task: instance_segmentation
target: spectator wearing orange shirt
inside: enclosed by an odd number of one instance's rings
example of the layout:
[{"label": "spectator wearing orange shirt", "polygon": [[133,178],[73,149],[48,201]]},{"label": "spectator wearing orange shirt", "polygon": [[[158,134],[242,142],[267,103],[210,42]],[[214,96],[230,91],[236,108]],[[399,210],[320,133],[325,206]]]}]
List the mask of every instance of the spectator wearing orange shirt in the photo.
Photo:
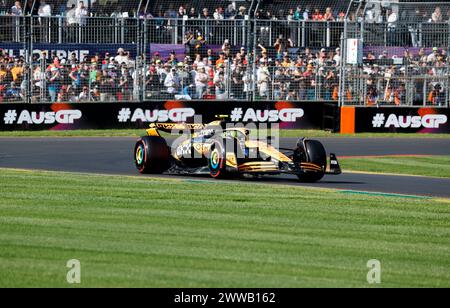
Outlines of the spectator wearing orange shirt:
[{"label": "spectator wearing orange shirt", "polygon": [[219,54],[219,58],[216,62],[216,68],[217,68],[221,67],[225,65],[225,55],[223,52]]}]

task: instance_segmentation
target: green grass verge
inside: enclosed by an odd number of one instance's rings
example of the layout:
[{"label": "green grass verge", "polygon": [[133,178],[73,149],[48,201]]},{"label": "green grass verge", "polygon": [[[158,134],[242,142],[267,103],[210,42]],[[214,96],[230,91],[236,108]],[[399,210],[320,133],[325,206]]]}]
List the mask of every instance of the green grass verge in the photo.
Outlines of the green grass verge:
[{"label": "green grass verge", "polygon": [[340,160],[342,166],[345,171],[352,171],[369,172],[398,174],[409,175],[426,176],[450,178],[450,156],[431,156],[427,157],[385,157],[363,158],[345,158]]},{"label": "green grass verge", "polygon": [[352,194],[334,191],[256,184],[154,179],[135,177],[103,176],[45,172],[19,171],[0,169],[0,287],[68,287],[66,262],[70,259],[81,260],[82,287],[367,287],[368,259],[379,259],[382,264],[382,287],[450,287],[450,203],[446,200],[384,197]]},{"label": "green grass verge", "polygon": [[[145,134],[145,129],[131,129],[127,130],[85,130],[63,131],[0,131],[0,137],[138,137]],[[370,138],[450,138],[450,134],[390,134],[386,133],[376,134],[357,134],[349,135],[335,134],[327,131],[311,130],[280,130],[280,137],[285,138],[313,137],[318,138],[349,138],[353,137]]]}]

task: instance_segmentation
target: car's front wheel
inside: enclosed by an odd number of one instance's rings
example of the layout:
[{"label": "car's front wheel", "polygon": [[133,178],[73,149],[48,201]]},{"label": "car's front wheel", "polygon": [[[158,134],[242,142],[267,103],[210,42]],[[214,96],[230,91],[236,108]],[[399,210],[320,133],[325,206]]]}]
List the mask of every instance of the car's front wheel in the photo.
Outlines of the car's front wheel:
[{"label": "car's front wheel", "polygon": [[300,181],[305,182],[312,183],[320,181],[325,176],[327,165],[327,156],[326,151],[322,143],[318,141],[314,140],[301,140],[304,142],[299,142],[299,146],[294,152],[294,161],[301,164],[302,174],[298,175]]}]

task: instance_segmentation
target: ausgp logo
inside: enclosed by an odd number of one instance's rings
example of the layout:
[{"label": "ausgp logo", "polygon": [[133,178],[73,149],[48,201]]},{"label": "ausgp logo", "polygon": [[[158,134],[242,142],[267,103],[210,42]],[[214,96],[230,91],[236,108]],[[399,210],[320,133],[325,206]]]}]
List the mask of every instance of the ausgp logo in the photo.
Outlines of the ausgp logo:
[{"label": "ausgp logo", "polygon": [[186,122],[187,120],[195,115],[195,110],[191,108],[177,108],[169,110],[144,110],[138,107],[134,112],[131,118],[131,122],[135,122],[139,121],[144,122]]},{"label": "ausgp logo", "polygon": [[75,121],[81,119],[83,113],[79,110],[62,110],[54,112],[39,112],[24,110],[18,115],[17,110],[10,110],[4,114],[4,123],[7,125],[20,124],[34,124],[38,125],[43,124],[74,124]]},{"label": "ausgp logo", "polygon": [[385,126],[387,128],[391,127],[400,128],[430,128],[437,129],[442,125],[446,124],[448,119],[446,115],[426,115],[422,117],[420,116],[398,116],[392,113],[387,120]]},{"label": "ausgp logo", "polygon": [[[289,108],[278,110],[255,110],[250,108],[246,110],[246,111],[242,118],[242,122],[262,122],[260,123],[269,122],[274,123],[279,121],[284,122],[289,122],[293,123],[304,116],[305,114],[303,109],[295,108]],[[236,122],[240,121],[243,113],[242,110],[237,110],[235,109],[232,113],[232,121]]]}]

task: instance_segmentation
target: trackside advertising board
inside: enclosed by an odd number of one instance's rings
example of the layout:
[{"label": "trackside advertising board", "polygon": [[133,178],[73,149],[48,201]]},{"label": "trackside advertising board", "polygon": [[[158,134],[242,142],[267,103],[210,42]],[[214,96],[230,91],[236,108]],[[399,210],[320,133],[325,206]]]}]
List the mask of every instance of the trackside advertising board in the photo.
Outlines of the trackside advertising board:
[{"label": "trackside advertising board", "polygon": [[47,104],[0,104],[0,130],[4,131],[21,130],[65,130],[88,129],[134,129],[147,128],[149,124],[154,122],[165,123],[175,122],[175,123],[201,121],[207,123],[214,121],[218,115],[227,116],[229,121],[235,123],[249,123],[264,124],[278,123],[282,129],[323,129],[324,103],[265,102],[241,102],[199,101],[186,102],[178,101],[166,101],[164,102],[130,103],[111,103]]},{"label": "trackside advertising board", "polygon": [[450,133],[450,109],[446,108],[429,108],[355,108],[355,133],[367,132],[372,133],[427,133],[431,134]]}]

